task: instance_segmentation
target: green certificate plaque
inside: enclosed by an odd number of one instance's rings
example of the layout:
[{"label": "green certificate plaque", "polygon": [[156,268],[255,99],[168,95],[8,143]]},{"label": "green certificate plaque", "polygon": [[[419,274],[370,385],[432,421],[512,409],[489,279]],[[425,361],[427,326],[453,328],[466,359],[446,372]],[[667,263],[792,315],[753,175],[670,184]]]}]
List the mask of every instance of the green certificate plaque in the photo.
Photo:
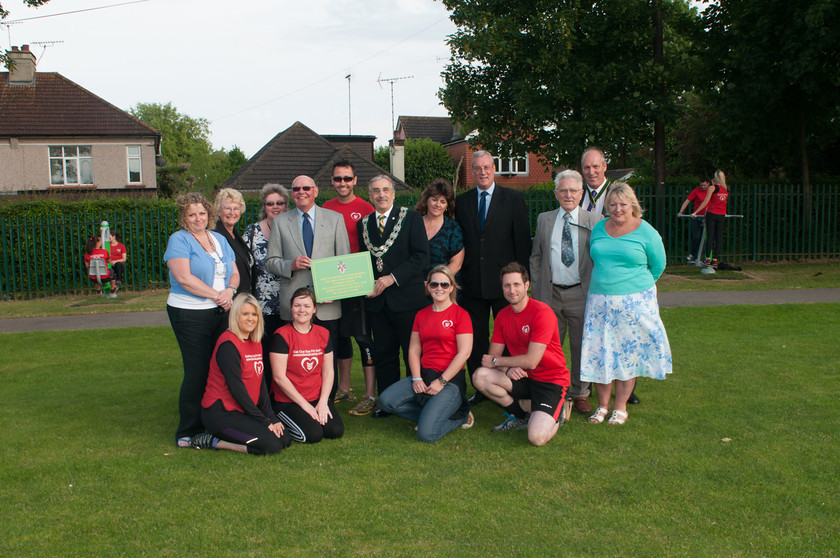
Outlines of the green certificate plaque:
[{"label": "green certificate plaque", "polygon": [[318,302],[327,301],[332,301],[371,294],[374,287],[374,281],[369,251],[328,258],[315,259],[311,261],[311,269],[316,298]]}]

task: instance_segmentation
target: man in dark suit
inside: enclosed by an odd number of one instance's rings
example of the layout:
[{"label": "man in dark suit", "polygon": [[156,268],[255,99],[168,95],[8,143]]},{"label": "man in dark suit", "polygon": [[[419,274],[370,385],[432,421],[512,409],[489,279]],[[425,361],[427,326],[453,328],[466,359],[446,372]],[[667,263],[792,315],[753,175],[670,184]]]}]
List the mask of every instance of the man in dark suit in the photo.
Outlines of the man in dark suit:
[{"label": "man in dark suit", "polygon": [[556,314],[561,343],[568,330],[571,353],[571,384],[569,395],[577,412],[588,415],[593,412],[588,400],[590,393],[589,383],[580,383],[581,350],[586,299],[593,265],[589,252],[589,241],[592,227],[603,217],[599,214],[586,211],[579,207],[583,194],[583,178],[577,171],[568,170],[558,173],[555,179],[555,195],[561,208],[539,214],[530,262],[531,272],[531,296],[535,299],[548,304]]},{"label": "man in dark suit", "polygon": [[[461,275],[463,285],[461,305],[470,314],[474,335],[473,351],[467,363],[471,377],[481,365],[481,357],[489,350],[489,322],[491,309],[494,316],[508,304],[503,295],[499,271],[506,265],[515,261],[520,263],[527,268],[530,254],[530,226],[523,193],[495,185],[495,167],[492,155],[485,151],[478,151],[472,155],[471,166],[476,187],[456,197],[455,216],[463,231],[465,254]],[[477,392],[470,403],[475,404],[485,398]]]},{"label": "man in dark suit", "polygon": [[[404,207],[394,207],[395,191],[392,181],[386,175],[378,175],[369,182],[369,199],[376,209],[357,224],[360,249],[370,251],[375,282],[373,292],[369,295],[365,306],[374,341],[374,356],[378,395],[400,379],[399,353],[402,349],[403,359],[408,371],[408,349],[414,318],[418,310],[427,305],[423,272],[429,261],[428,243],[422,218],[418,212]],[[379,418],[388,414],[378,409],[373,416]]]},{"label": "man in dark suit", "polygon": [[608,217],[607,209],[603,203],[612,184],[605,176],[607,165],[604,152],[595,146],[585,149],[581,158],[581,164],[582,174],[586,183],[586,187],[580,203],[584,209]]}]

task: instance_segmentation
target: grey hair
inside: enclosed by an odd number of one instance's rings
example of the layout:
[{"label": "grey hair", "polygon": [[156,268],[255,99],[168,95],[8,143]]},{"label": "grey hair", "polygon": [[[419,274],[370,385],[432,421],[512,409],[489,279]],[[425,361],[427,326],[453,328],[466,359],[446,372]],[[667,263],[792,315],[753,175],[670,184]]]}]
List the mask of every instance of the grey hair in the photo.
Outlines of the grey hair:
[{"label": "grey hair", "polygon": [[604,152],[602,149],[593,146],[588,148],[584,150],[583,154],[581,156],[581,168],[583,168],[583,161],[586,155],[591,152],[594,151],[598,152],[601,156],[602,161],[607,165],[607,160]]},{"label": "grey hair", "polygon": [[563,180],[570,179],[574,180],[580,189],[584,188],[583,187],[583,178],[581,174],[575,170],[569,169],[557,173],[554,180],[555,184],[555,189],[559,188],[560,184]]},{"label": "grey hair", "polygon": [[395,186],[393,180],[388,176],[384,174],[380,174],[375,176],[369,181],[368,188],[376,181],[380,180],[384,180],[388,181],[392,189],[395,189]]},{"label": "grey hair", "polygon": [[475,160],[480,157],[484,156],[488,156],[492,159],[494,158],[492,154],[485,150],[480,150],[475,152],[474,152],[471,158],[471,166],[472,166]]},{"label": "grey hair", "polygon": [[268,196],[273,193],[280,195],[283,199],[284,203],[288,205],[290,197],[287,189],[283,185],[272,183],[266,183],[260,193],[261,203],[261,207],[259,215],[259,220],[264,220],[267,216],[265,209],[264,204]]}]

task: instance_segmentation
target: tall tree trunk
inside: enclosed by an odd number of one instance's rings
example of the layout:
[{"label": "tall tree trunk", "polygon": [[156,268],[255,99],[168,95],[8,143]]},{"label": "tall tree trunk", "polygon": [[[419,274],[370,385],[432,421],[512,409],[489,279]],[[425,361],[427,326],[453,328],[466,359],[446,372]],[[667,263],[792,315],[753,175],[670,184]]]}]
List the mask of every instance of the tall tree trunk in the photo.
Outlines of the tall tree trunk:
[{"label": "tall tree trunk", "polygon": [[[656,188],[657,208],[657,228],[660,234],[664,234],[665,224],[664,193],[665,175],[665,125],[661,118],[657,118],[654,123],[654,179]],[[654,23],[655,27],[654,50],[654,59],[656,67],[662,70],[664,63],[663,30],[661,4],[661,0],[654,0]],[[659,107],[664,102],[665,97],[663,72],[659,71],[656,91]]]},{"label": "tall tree trunk", "polygon": [[802,179],[804,191],[804,225],[806,229],[810,229],[811,223],[812,191],[811,191],[809,165],[807,147],[806,118],[804,106],[800,100],[799,109],[800,128],[799,141],[799,145],[801,154],[802,174]]}]

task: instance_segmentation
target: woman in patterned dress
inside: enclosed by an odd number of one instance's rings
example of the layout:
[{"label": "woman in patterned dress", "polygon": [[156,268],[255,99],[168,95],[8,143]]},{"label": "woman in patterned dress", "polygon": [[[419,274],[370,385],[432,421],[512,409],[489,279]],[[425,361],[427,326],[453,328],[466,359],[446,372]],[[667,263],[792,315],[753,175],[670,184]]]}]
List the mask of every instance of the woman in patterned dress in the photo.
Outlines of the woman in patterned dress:
[{"label": "woman in patterned dress", "polygon": [[464,258],[464,249],[463,234],[459,224],[454,219],[454,210],[455,204],[454,189],[447,180],[440,178],[430,183],[423,192],[414,208],[422,215],[429,245],[430,259],[428,266],[424,271],[426,274],[437,265],[446,265],[455,276],[457,281]]},{"label": "woman in patterned dress", "polygon": [[264,362],[266,369],[265,378],[269,387],[272,376],[269,355],[271,337],[276,330],[283,325],[280,313],[278,294],[279,290],[279,283],[276,277],[264,267],[268,245],[274,218],[283,213],[287,210],[289,195],[288,190],[281,185],[268,183],[261,189],[261,208],[259,216],[259,221],[248,226],[243,236],[245,242],[253,257],[253,266],[251,273],[254,283],[253,293],[261,304],[265,327],[265,334],[262,340]]},{"label": "woman in patterned dress", "polygon": [[590,252],[594,265],[586,305],[581,366],[581,380],[595,383],[599,406],[588,422],[601,424],[608,414],[613,380],[616,386],[613,411],[608,424],[624,424],[628,417],[626,406],[638,376],[663,380],[672,370],[671,352],[664,326],[660,318],[655,284],[665,268],[665,249],[660,236],[654,228],[641,218],[642,211],[633,189],[625,183],[615,183],[606,197],[605,204],[609,212],[609,218],[598,222],[591,232]]}]

